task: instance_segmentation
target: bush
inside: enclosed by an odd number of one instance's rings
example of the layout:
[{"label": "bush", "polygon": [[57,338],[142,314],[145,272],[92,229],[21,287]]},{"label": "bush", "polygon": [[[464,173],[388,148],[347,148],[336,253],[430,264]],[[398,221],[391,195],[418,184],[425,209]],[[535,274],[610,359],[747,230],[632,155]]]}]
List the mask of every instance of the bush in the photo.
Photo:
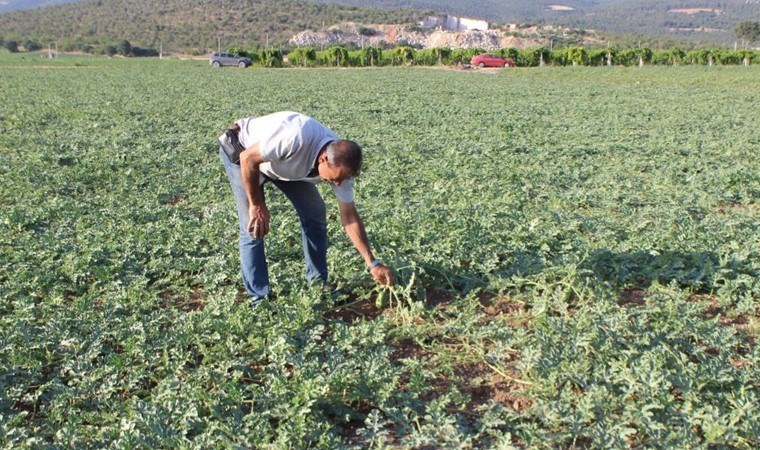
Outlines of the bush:
[{"label": "bush", "polygon": [[43,47],[36,41],[32,40],[28,40],[24,42],[24,49],[28,52],[37,51],[41,49]]},{"label": "bush", "polygon": [[264,67],[283,67],[284,64],[282,52],[278,50],[273,50],[263,50],[259,52],[259,60]]},{"label": "bush", "polygon": [[567,49],[567,61],[574,66],[583,66],[589,64],[589,55],[587,51],[582,47],[571,47]]},{"label": "bush", "polygon": [[132,48],[131,43],[127,40],[122,40],[117,46],[118,53],[124,56],[129,56],[132,52]]},{"label": "bush", "polygon": [[414,55],[414,63],[418,65],[425,65],[429,66],[442,64],[447,66],[451,61],[452,50],[447,47],[436,47],[433,48],[416,51]]},{"label": "bush", "polygon": [[503,57],[510,59],[516,62],[518,59],[520,55],[520,51],[519,50],[515,48],[509,47],[510,48],[505,48],[501,49],[496,53]]},{"label": "bush", "polygon": [[17,41],[13,40],[9,40],[4,43],[4,47],[11,53],[15,53],[19,51],[19,45]]},{"label": "bush", "polygon": [[228,47],[227,52],[235,54],[242,57],[246,57],[251,58],[251,52],[248,51],[239,47]]},{"label": "bush", "polygon": [[132,47],[131,51],[131,55],[137,57],[154,57],[159,56],[159,52],[157,50],[149,48]]},{"label": "bush", "polygon": [[379,47],[365,47],[360,50],[360,57],[359,61],[361,66],[371,66],[382,65],[383,50]]},{"label": "bush", "polygon": [[469,64],[472,57],[484,52],[484,50],[479,48],[466,48],[462,49],[457,49],[452,51],[450,58],[450,63],[455,65],[458,64]]},{"label": "bush", "polygon": [[544,47],[537,47],[539,48],[528,49],[521,51],[515,64],[521,67],[536,67],[540,66],[542,62],[547,65],[550,61],[550,51]]},{"label": "bush", "polygon": [[413,48],[406,46],[403,46],[394,48],[390,52],[390,57],[392,65],[401,65],[408,64],[414,62],[416,52]]},{"label": "bush", "polygon": [[314,66],[317,59],[315,49],[311,47],[298,47],[290,52],[287,56],[290,63],[295,66],[306,67]]},{"label": "bush", "polygon": [[360,35],[369,37],[377,35],[377,31],[371,28],[360,26],[358,29],[358,34]]},{"label": "bush", "polygon": [[587,63],[590,66],[602,66],[606,64],[607,58],[607,53],[608,53],[606,49],[599,49],[593,50],[587,53],[588,58]]},{"label": "bush", "polygon": [[332,46],[326,50],[318,53],[317,59],[320,64],[328,66],[349,66],[349,55],[347,49],[341,46]]}]

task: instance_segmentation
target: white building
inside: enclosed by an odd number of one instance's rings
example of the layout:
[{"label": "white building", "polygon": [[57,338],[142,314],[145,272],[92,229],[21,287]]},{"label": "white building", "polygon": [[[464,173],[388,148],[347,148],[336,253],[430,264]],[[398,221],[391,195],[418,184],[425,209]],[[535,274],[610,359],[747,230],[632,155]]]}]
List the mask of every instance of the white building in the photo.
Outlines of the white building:
[{"label": "white building", "polygon": [[427,16],[419,25],[432,28],[439,27],[444,30],[453,31],[488,30],[488,21],[444,15],[440,15],[438,16]]}]

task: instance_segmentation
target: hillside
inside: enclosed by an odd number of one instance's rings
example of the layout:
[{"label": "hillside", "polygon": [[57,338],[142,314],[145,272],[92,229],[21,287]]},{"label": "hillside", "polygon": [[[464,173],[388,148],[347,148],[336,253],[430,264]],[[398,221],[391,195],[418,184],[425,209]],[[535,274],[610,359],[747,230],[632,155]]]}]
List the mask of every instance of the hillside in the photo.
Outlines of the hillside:
[{"label": "hillside", "polygon": [[[62,50],[100,50],[126,39],[134,46],[157,49],[161,45],[165,51],[203,54],[220,44],[225,47],[238,46],[250,49],[285,45],[295,35],[306,30],[319,31],[336,24],[355,22],[362,24],[402,24],[411,22],[433,12],[481,18],[498,23],[546,24],[617,34],[729,46],[734,42],[733,28],[741,21],[760,20],[760,0],[641,0],[634,2],[622,0],[539,0],[532,2],[517,0],[273,0],[249,0],[240,2],[232,0],[175,0],[158,4],[149,0],[88,0],[43,8],[0,14],[0,40],[35,41],[44,47],[57,42]],[[61,0],[8,0],[2,7],[28,7],[65,1]]]},{"label": "hillside", "polygon": [[20,10],[25,10],[67,3],[78,1],[79,0],[7,0],[3,1],[0,1],[0,14]]},{"label": "hillside", "polygon": [[521,0],[312,0],[321,3],[335,3],[354,6],[406,7],[418,9],[428,9],[450,14],[482,18],[490,21],[513,22],[534,22],[593,29],[618,34],[628,34],[654,38],[669,38],[728,45],[733,43],[733,29],[739,21],[760,20],[760,0],[637,0],[539,0],[528,2]]},{"label": "hillside", "polygon": [[0,14],[0,39],[24,42],[31,39],[44,46],[57,42],[61,50],[86,50],[113,45],[126,38],[134,46],[186,52],[202,54],[218,46],[218,38],[223,47],[234,46],[254,48],[266,45],[284,45],[296,33],[347,21],[370,23],[403,23],[413,20],[413,14],[410,10],[392,9],[373,9],[285,0],[249,0],[245,1],[223,0],[176,0],[159,4],[150,0],[90,0],[44,8]]}]

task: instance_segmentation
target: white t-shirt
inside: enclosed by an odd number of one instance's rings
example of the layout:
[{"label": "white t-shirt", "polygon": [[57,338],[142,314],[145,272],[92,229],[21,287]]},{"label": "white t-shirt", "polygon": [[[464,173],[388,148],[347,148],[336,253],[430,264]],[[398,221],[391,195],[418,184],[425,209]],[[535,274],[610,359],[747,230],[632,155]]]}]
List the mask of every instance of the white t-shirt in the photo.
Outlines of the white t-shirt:
[{"label": "white t-shirt", "polygon": [[[284,111],[258,117],[250,117],[236,122],[240,127],[239,138],[243,146],[247,148],[257,143],[264,163],[260,164],[260,183],[264,183],[264,176],[274,179],[289,181],[307,181],[315,184],[322,181],[318,175],[310,178],[309,174],[314,167],[319,151],[329,142],[339,140],[337,135],[318,121],[301,113]],[[331,183],[334,194],[342,202],[354,202],[354,181],[352,177],[337,186]]]}]

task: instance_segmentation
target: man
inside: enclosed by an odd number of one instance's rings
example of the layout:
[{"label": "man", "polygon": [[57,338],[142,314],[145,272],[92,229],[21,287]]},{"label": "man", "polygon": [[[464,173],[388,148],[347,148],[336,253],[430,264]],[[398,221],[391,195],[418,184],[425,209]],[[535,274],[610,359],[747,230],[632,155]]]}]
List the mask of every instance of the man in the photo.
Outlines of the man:
[{"label": "man", "polygon": [[221,149],[220,154],[237,203],[240,230],[239,245],[243,281],[247,292],[252,298],[251,305],[256,306],[270,294],[267,264],[264,249],[264,237],[270,232],[270,214],[266,205],[263,186],[265,182],[270,182],[279,188],[293,204],[300,219],[306,268],[306,278],[309,284],[321,283],[329,287],[326,258],[328,243],[325,204],[316,187],[316,182],[329,181],[338,201],[343,226],[351,241],[362,257],[374,279],[380,284],[389,285],[393,283],[392,271],[373,256],[365,230],[354,203],[354,177],[359,173],[362,161],[361,147],[353,141],[340,140],[336,134],[316,120],[300,113],[285,111],[259,117],[251,117],[239,120],[233,126],[244,149],[240,155],[239,164],[233,164]]}]

